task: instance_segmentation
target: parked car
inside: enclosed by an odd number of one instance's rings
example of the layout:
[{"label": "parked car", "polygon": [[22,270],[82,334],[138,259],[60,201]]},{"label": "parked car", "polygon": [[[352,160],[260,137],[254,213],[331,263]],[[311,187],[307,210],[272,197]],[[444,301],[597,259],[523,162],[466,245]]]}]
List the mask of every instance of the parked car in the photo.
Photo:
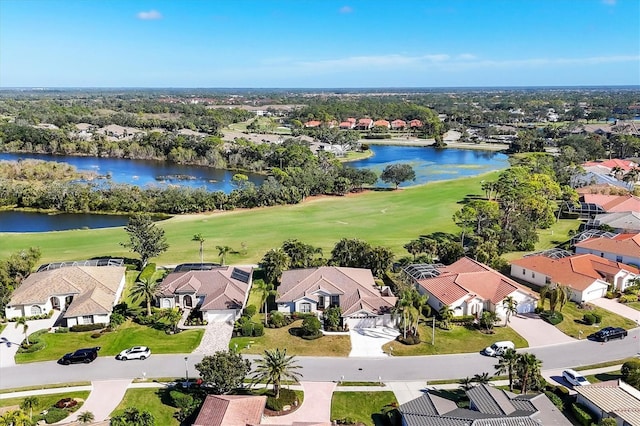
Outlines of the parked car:
[{"label": "parked car", "polygon": [[509,349],[515,349],[514,343],[510,341],[499,341],[484,349],[483,352],[485,355],[497,357],[502,355]]},{"label": "parked car", "polygon": [[74,363],[89,363],[97,358],[97,354],[101,347],[94,347],[92,348],[87,348],[79,349],[74,352],[68,353],[66,354],[58,360],[58,364],[68,365]]},{"label": "parked car", "polygon": [[151,355],[151,351],[148,347],[144,346],[136,346],[126,349],[119,353],[115,358],[123,361],[135,359],[143,360],[147,358]]},{"label": "parked car", "polygon": [[562,372],[562,377],[569,383],[574,386],[578,386],[589,385],[590,383],[586,378],[579,373],[571,369],[567,369]]},{"label": "parked car", "polygon": [[606,327],[589,336],[598,341],[607,342],[612,339],[623,339],[627,336],[628,332],[624,329],[619,327]]}]

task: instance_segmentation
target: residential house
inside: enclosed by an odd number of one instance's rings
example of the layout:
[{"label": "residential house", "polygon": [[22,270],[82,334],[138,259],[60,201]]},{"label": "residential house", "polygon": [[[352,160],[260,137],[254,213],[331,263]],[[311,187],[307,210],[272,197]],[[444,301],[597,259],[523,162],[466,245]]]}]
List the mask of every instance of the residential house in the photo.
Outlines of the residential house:
[{"label": "residential house", "polygon": [[585,225],[585,229],[596,229],[604,225],[611,228],[618,233],[625,233],[629,234],[640,233],[640,212],[616,212],[614,213],[609,213],[596,215],[594,218],[589,220]]},{"label": "residential house", "polygon": [[406,128],[408,126],[407,125],[406,121],[399,119],[395,119],[397,120],[394,120],[390,123],[391,127],[391,129],[396,130],[402,130]]},{"label": "residential house", "polygon": [[209,322],[216,321],[235,321],[241,314],[247,300],[252,282],[253,267],[222,266],[204,263],[206,264],[190,264],[178,265],[174,271],[165,277],[158,289],[157,301],[160,308],[170,308],[179,307],[183,309],[198,309],[202,312],[203,318]]},{"label": "residential house", "polygon": [[321,121],[315,120],[311,120],[306,122],[305,121],[304,126],[307,128],[313,128],[320,127],[322,123]]},{"label": "residential house", "polygon": [[[632,234],[619,234],[612,236],[601,236],[584,240],[575,244],[575,248],[576,254],[582,254],[587,253],[617,262],[640,267],[640,233],[634,233]],[[636,214],[640,216],[640,212]]]},{"label": "residential house", "polygon": [[609,213],[614,212],[622,212],[633,211],[640,212],[640,198],[631,194],[620,195],[600,194],[584,194],[580,197],[582,202],[596,204],[602,208],[603,212]]},{"label": "residential house", "polygon": [[327,308],[333,306],[341,307],[343,321],[351,328],[385,326],[394,324],[390,313],[397,300],[388,287],[377,287],[370,269],[325,266],[316,268],[287,270],[283,273],[278,291],[279,295],[276,300],[278,307],[278,311],[286,313],[301,312],[315,312],[319,314]]},{"label": "residential house", "polygon": [[399,406],[398,410],[402,414],[402,426],[494,426],[498,425],[531,426],[568,426],[572,424],[544,394],[529,394],[519,395],[484,384],[480,384],[466,391],[470,404],[469,409],[459,408],[456,403],[430,392]]},{"label": "residential house", "polygon": [[640,425],[640,391],[621,380],[613,380],[582,386],[573,387],[577,394],[577,402],[585,406],[595,415],[598,422],[603,418],[611,418],[615,419],[618,426],[635,426]]},{"label": "residential house", "polygon": [[544,254],[534,254],[511,262],[511,276],[539,287],[554,283],[566,286],[571,289],[570,299],[578,303],[590,301],[594,299],[604,297],[610,285],[618,289],[623,289],[630,285],[630,281],[636,278],[640,273],[638,268],[599,257],[592,254],[579,254],[556,259]]},{"label": "residential house", "polygon": [[382,119],[381,120],[377,120],[373,123],[373,127],[382,127],[388,129],[392,128],[389,122],[389,121]]},{"label": "residential house", "polygon": [[633,161],[629,160],[619,159],[606,159],[608,160],[596,161],[592,161],[583,163],[582,166],[585,168],[593,166],[598,166],[603,168],[610,174],[612,173],[613,169],[618,168],[623,172],[627,172],[634,168],[640,166]]},{"label": "residential house", "polygon": [[13,293],[5,311],[6,318],[26,317],[45,314],[52,310],[63,312],[63,325],[69,327],[82,324],[109,323],[113,307],[119,302],[125,283],[125,269],[122,259],[110,259],[59,263],[43,265],[36,272],[29,275]]},{"label": "residential house", "polygon": [[467,315],[473,315],[480,316],[483,311],[495,312],[498,316],[504,318],[506,313],[502,303],[505,298],[509,296],[518,302],[517,309],[519,313],[533,312],[537,304],[538,297],[534,292],[491,268],[468,257],[464,257],[449,266],[439,264],[429,265],[411,265],[405,269],[405,273],[412,278],[419,292],[429,296],[428,302],[431,307],[437,311],[445,305],[453,309],[456,316]]},{"label": "residential house", "polygon": [[340,129],[349,130],[354,128],[356,124],[355,121],[344,121],[340,123],[339,126]]},{"label": "residential house", "polygon": [[420,121],[422,120],[414,119],[409,122],[409,127],[412,128],[419,128],[423,126],[423,123]]},{"label": "residential house", "polygon": [[192,426],[251,426],[261,424],[267,398],[266,396],[239,395],[207,395]]},{"label": "residential house", "polygon": [[369,118],[363,118],[359,119],[355,127],[356,129],[363,130],[368,130],[372,128],[373,126],[373,120]]}]

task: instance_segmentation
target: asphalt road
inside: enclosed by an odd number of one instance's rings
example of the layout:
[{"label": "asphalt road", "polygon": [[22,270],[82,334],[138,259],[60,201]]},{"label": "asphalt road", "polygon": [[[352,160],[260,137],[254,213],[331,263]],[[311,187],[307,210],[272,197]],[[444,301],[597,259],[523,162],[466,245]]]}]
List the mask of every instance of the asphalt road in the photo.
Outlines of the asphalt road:
[{"label": "asphalt road", "polygon": [[[459,378],[485,372],[494,373],[497,359],[475,353],[465,354],[413,357],[359,358],[296,357],[306,381],[376,381],[380,379],[384,381],[422,381]],[[186,356],[189,377],[198,375],[194,365],[202,359],[201,355],[152,355],[145,361],[118,361],[111,357],[101,357],[92,363],[64,366],[52,361],[5,367],[0,370],[0,389],[49,384],[111,379],[184,377],[186,371],[185,360]],[[543,369],[548,370],[587,365],[634,356],[640,354],[640,327],[630,331],[627,339],[600,343],[586,340],[525,350],[533,353],[543,360]]]}]

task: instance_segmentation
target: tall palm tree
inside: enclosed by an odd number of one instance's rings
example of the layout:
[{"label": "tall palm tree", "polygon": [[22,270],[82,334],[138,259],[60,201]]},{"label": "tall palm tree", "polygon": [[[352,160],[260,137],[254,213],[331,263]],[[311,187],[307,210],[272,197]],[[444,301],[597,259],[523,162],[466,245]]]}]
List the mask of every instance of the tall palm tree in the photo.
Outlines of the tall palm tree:
[{"label": "tall palm tree", "polygon": [[403,328],[403,336],[406,340],[407,331],[407,327],[410,322],[410,318],[412,315],[413,306],[413,302],[410,290],[404,290],[400,295],[400,297],[397,301],[395,310],[402,314],[402,319],[401,323]]},{"label": "tall palm tree", "polygon": [[533,353],[522,353],[518,355],[516,371],[519,377],[521,386],[521,391],[524,395],[528,391],[531,383],[540,372],[541,371],[542,361],[538,359]]},{"label": "tall palm tree", "polygon": [[182,317],[182,315],[179,309],[177,308],[171,308],[173,309],[168,309],[164,311],[163,317],[168,321],[171,327],[171,329],[174,333],[177,332],[177,326],[179,322]]},{"label": "tall palm tree", "polygon": [[490,381],[491,376],[490,376],[488,372],[484,372],[481,374],[475,374],[472,380],[476,383],[481,384],[488,384]]},{"label": "tall palm tree", "polygon": [[616,166],[611,169],[611,176],[612,176],[619,180],[623,176],[624,172],[624,171],[620,166]]},{"label": "tall palm tree", "polygon": [[78,415],[78,421],[83,425],[91,423],[94,421],[95,417],[93,413],[89,411],[84,411]]},{"label": "tall palm tree", "polygon": [[509,323],[510,319],[510,316],[513,315],[517,314],[517,309],[518,303],[513,296],[508,296],[502,301],[502,305],[505,310],[505,326]]},{"label": "tall palm tree", "polygon": [[146,304],[147,312],[147,316],[151,316],[151,305],[154,298],[157,293],[158,289],[158,283],[150,279],[142,278],[133,285],[130,295],[134,301],[144,300]]},{"label": "tall palm tree", "polygon": [[548,284],[541,288],[540,293],[540,297],[543,309],[544,307],[544,301],[547,297],[549,298],[550,308],[551,311],[555,311],[557,306],[560,305],[560,312],[569,299],[570,297],[571,289],[567,286],[562,285],[558,283],[552,283]]},{"label": "tall palm tree", "polygon": [[265,254],[260,263],[260,267],[263,269],[265,276],[265,281],[272,284],[277,285],[283,271],[287,269],[290,263],[290,260],[287,254],[280,247],[275,249],[271,249]]},{"label": "tall palm tree", "polygon": [[31,420],[33,412],[33,408],[37,406],[39,401],[39,399],[35,396],[27,396],[25,398],[20,405],[21,410],[28,410],[29,412],[29,417]]},{"label": "tall palm tree", "polygon": [[276,296],[277,292],[274,288],[273,284],[267,283],[263,280],[257,280],[253,282],[253,287],[260,295],[260,302],[261,306],[264,310],[265,318],[264,316],[265,324],[267,324],[268,314],[267,301],[270,296]]},{"label": "tall palm tree", "polygon": [[221,265],[224,266],[225,264],[226,259],[227,255],[233,251],[231,247],[224,245],[226,246],[215,246],[218,251],[218,256],[220,257],[221,261]]},{"label": "tall palm tree", "polygon": [[26,344],[29,345],[28,333],[29,326],[26,317],[23,316],[18,318],[17,319],[15,323],[15,328],[17,328],[20,326],[24,327],[23,328],[23,333],[25,336]]},{"label": "tall palm tree", "polygon": [[253,382],[257,383],[262,381],[266,381],[266,385],[273,384],[273,390],[275,398],[278,399],[280,395],[281,382],[283,379],[296,381],[303,376],[296,370],[302,368],[300,365],[295,364],[294,356],[286,356],[286,349],[281,350],[277,347],[274,351],[265,350],[262,359],[257,359],[255,369],[253,375]]},{"label": "tall palm tree", "polygon": [[463,378],[458,381],[459,385],[459,389],[464,390],[462,391],[467,391],[474,387],[474,381],[473,379],[469,377],[464,377],[466,378]]},{"label": "tall palm tree", "polygon": [[202,265],[203,263],[203,245],[205,241],[205,240],[202,234],[200,233],[194,234],[192,241],[196,241],[199,242],[200,246],[199,250],[201,262]]},{"label": "tall palm tree", "polygon": [[510,391],[513,392],[514,377],[519,360],[519,356],[517,352],[513,349],[508,349],[500,356],[498,364],[494,366],[497,370],[497,374],[508,373],[509,387]]},{"label": "tall palm tree", "polygon": [[454,310],[448,305],[443,305],[439,311],[439,312],[441,319],[444,328],[448,330],[450,327],[450,322],[452,318],[453,320],[454,314]]}]

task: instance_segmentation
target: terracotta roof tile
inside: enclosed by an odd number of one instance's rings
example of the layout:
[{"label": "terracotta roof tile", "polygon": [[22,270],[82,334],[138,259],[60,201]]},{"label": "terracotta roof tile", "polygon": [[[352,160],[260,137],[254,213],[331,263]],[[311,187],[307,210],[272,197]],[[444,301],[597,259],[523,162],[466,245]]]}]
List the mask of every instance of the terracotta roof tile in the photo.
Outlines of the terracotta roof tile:
[{"label": "terracotta roof tile", "polygon": [[576,247],[603,252],[612,253],[621,255],[636,256],[640,257],[640,233],[636,234],[619,234],[613,238],[601,237],[591,238],[578,243],[574,246]]},{"label": "terracotta roof tile", "polygon": [[196,419],[192,426],[239,426],[260,425],[266,402],[266,396],[219,395],[208,395],[205,400]]},{"label": "terracotta roof tile", "polygon": [[582,195],[584,202],[596,204],[600,206],[607,212],[640,211],[640,198],[630,194],[624,195],[619,195],[597,194],[587,193]]}]

